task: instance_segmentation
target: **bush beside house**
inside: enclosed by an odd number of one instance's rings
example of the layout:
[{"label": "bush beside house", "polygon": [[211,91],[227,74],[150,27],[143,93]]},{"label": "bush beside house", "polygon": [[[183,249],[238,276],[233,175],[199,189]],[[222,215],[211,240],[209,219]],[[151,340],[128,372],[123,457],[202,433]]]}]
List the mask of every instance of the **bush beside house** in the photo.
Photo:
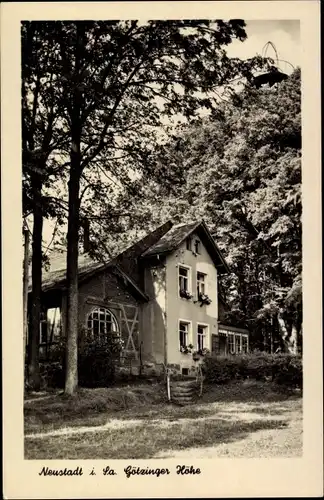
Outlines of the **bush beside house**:
[{"label": "bush beside house", "polygon": [[302,357],[289,354],[271,354],[264,352],[254,352],[249,354],[239,355],[217,356],[212,355],[204,357],[203,370],[206,382],[216,384],[222,384],[239,379],[270,380],[277,384],[290,388],[302,388]]},{"label": "bush beside house", "polygon": [[[260,381],[271,381],[279,385],[289,388],[302,388],[302,358],[296,355],[280,353],[272,354],[260,351],[255,351],[251,353],[235,355],[219,355],[209,354],[205,355],[202,366],[205,382],[212,384],[225,384],[231,381],[248,379]],[[81,387],[110,387],[116,380],[116,368],[122,347],[122,341],[118,338],[109,337],[107,341],[90,340],[80,344],[78,361],[79,367],[79,383]],[[46,362],[40,364],[41,379],[43,389],[53,387],[63,388],[65,377],[65,342],[61,342],[51,349],[50,359]]]},{"label": "bush beside house", "polygon": [[[115,381],[115,374],[116,362],[119,357],[124,342],[118,337],[109,336],[104,340],[88,340],[80,343],[78,355],[78,371],[79,385],[82,387],[108,387]],[[40,367],[41,383],[42,389],[51,388],[64,388],[65,374],[65,343],[63,339],[53,347],[46,361],[40,363]]]}]

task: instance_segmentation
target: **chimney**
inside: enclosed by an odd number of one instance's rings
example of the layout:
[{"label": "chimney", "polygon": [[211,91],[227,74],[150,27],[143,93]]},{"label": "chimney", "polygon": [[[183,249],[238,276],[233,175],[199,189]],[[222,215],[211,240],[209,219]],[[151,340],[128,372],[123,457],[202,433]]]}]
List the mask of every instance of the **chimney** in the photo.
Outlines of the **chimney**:
[{"label": "chimney", "polygon": [[133,278],[135,282],[139,283],[140,278],[139,274],[140,274],[138,262],[138,259],[144,252],[158,241],[172,228],[173,224],[171,221],[168,221],[150,233],[127,249],[121,254],[116,258],[117,263],[121,266],[123,270]]}]

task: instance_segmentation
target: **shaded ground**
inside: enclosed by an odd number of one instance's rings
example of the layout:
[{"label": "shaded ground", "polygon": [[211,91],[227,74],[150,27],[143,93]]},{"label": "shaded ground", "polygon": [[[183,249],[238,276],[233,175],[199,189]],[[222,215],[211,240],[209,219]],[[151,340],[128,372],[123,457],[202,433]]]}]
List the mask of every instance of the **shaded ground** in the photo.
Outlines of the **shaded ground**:
[{"label": "shaded ground", "polygon": [[165,401],[165,389],[159,385],[122,388],[83,390],[75,397],[69,398],[55,394],[30,401],[25,405],[25,457],[32,459],[109,459],[134,459],[160,457],[247,457],[283,457],[300,456],[302,452],[302,401],[299,396],[280,393],[269,384],[241,382],[207,389],[198,404],[182,407],[171,405]]}]

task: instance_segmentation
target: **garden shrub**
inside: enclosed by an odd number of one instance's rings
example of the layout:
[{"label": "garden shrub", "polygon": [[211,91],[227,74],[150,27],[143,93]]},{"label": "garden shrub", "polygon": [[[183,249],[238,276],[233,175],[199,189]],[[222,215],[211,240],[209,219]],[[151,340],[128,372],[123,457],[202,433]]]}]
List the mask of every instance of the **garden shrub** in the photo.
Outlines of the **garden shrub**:
[{"label": "garden shrub", "polygon": [[222,384],[239,379],[251,379],[263,381],[270,380],[277,384],[291,388],[298,387],[302,388],[302,357],[289,354],[270,354],[265,352],[257,351],[256,352],[240,355],[209,355],[204,358],[203,370],[207,383]]},{"label": "garden shrub", "polygon": [[242,365],[244,365],[245,361],[242,357],[238,356],[232,356],[228,355],[216,356],[210,355],[205,357],[202,369],[208,382],[219,384],[226,383],[232,380],[237,379],[242,377],[242,373],[244,369]]},{"label": "garden shrub", "polygon": [[302,388],[302,382],[303,378],[302,371],[302,360],[300,356],[288,355],[283,355],[281,354],[274,358],[273,369],[273,375],[272,380],[279,385],[280,385],[292,388],[299,387],[297,388]]},{"label": "garden shrub", "polygon": [[274,356],[262,351],[255,351],[255,352],[243,355],[246,361],[246,373],[244,378],[251,378],[257,380],[267,380],[268,378],[272,378],[273,360],[272,356]]},{"label": "garden shrub", "polygon": [[[80,336],[80,340],[78,350],[78,379],[80,387],[107,387],[112,384],[115,378],[115,367],[122,348],[122,342],[119,337],[107,336],[107,338],[95,340],[89,339],[85,339]],[[63,388],[65,379],[65,339],[63,339],[57,344],[52,346],[49,356],[48,361],[40,364],[42,388],[52,387]]]},{"label": "garden shrub", "polygon": [[40,363],[40,369],[41,387],[42,389],[53,388],[64,388],[65,377],[64,370],[62,363],[58,362],[46,362],[44,363]]},{"label": "garden shrub", "polygon": [[103,339],[93,340],[87,340],[84,342],[79,350],[78,362],[79,376],[79,384],[84,387],[106,387],[112,384],[115,378],[115,371],[116,363],[120,355],[122,345],[118,337],[114,337],[110,335]]}]

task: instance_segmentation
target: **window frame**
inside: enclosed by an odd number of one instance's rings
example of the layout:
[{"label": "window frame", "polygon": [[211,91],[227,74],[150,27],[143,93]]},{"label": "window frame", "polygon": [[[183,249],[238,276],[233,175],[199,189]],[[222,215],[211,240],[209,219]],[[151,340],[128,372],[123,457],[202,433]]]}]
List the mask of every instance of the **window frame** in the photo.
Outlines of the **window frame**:
[{"label": "window frame", "polygon": [[191,294],[192,294],[192,271],[191,266],[185,265],[187,264],[178,263],[177,268],[178,266],[178,279],[177,283],[178,291],[178,297],[185,300],[187,300],[180,296],[180,270],[181,268],[186,269],[188,273],[187,276],[188,287],[187,292]]},{"label": "window frame", "polygon": [[[248,353],[249,351],[249,335],[247,334],[241,334],[241,353],[244,354]],[[246,350],[243,349],[243,339],[246,340]]]},{"label": "window frame", "polygon": [[[208,295],[207,280],[207,274],[201,271],[196,271],[196,285],[197,297],[198,299],[200,295]],[[198,288],[200,283],[203,283],[204,287],[204,292],[199,291]],[[203,276],[204,277],[204,281],[200,281],[198,278],[198,276],[199,274]]]},{"label": "window frame", "polygon": [[[228,353],[231,354],[235,354],[235,334],[230,332],[227,335],[228,340],[227,345],[228,343]],[[232,350],[230,347],[230,337],[232,340]]]},{"label": "window frame", "polygon": [[205,340],[205,344],[207,345],[203,345],[202,349],[209,349],[211,348],[210,335],[210,325],[207,323],[201,322],[197,322],[196,329],[196,341],[197,351],[201,350],[200,349],[199,347],[198,336],[198,327],[202,327],[205,329],[205,333],[203,334],[202,334]]},{"label": "window frame", "polygon": [[196,238],[194,241],[194,250],[193,250],[195,254],[200,255],[201,255],[201,242],[200,240]]},{"label": "window frame", "polygon": [[[100,305],[97,306],[93,306],[86,316],[86,329],[88,338],[94,340],[98,340],[104,338],[106,338],[108,334],[114,334],[119,337],[121,336],[121,331],[119,323],[116,315],[107,307]],[[116,330],[111,330],[109,333],[105,332],[100,332],[100,326],[103,321],[107,324],[106,318],[107,314],[107,311],[110,315],[112,319],[111,324],[116,326]],[[92,318],[92,324],[90,332],[89,324],[90,316],[94,314],[98,310],[98,319],[97,319],[99,326],[98,332],[95,336],[93,329],[93,324],[94,318]],[[100,320],[100,312],[101,310],[105,311],[105,320]]]},{"label": "window frame", "polygon": [[[223,328],[220,328],[218,332],[226,335],[226,336],[228,340],[227,345],[228,343],[228,353],[231,354],[244,354],[249,352],[249,334],[247,333],[242,333],[238,331],[231,330],[227,330]],[[232,352],[230,349],[229,340],[230,335],[234,337],[233,348]],[[236,337],[240,337],[240,349],[241,350],[237,351],[236,344]],[[246,340],[246,350],[244,349],[243,348],[243,339]]]},{"label": "window frame", "polygon": [[[58,345],[62,338],[63,333],[62,310],[61,306],[58,305],[56,306],[47,307],[42,309],[40,317],[39,330],[39,351],[40,359],[47,360],[50,354],[52,347]],[[49,311],[53,311],[58,311],[58,317],[56,317],[56,312],[54,314],[54,318],[49,318]],[[28,337],[26,346],[27,348],[28,342]],[[52,333],[52,328],[53,330],[53,336]]]},{"label": "window frame", "polygon": [[[234,344],[234,350],[235,354],[241,354],[242,350],[242,334],[240,333],[235,333],[234,336],[235,341]],[[237,339],[239,339],[239,349],[237,349]]]},{"label": "window frame", "polygon": [[181,353],[181,349],[180,334],[180,325],[181,323],[186,324],[188,328],[187,331],[187,340],[186,345],[183,347],[186,347],[191,344],[192,344],[192,321],[187,319],[179,318],[178,321],[178,348]]}]

